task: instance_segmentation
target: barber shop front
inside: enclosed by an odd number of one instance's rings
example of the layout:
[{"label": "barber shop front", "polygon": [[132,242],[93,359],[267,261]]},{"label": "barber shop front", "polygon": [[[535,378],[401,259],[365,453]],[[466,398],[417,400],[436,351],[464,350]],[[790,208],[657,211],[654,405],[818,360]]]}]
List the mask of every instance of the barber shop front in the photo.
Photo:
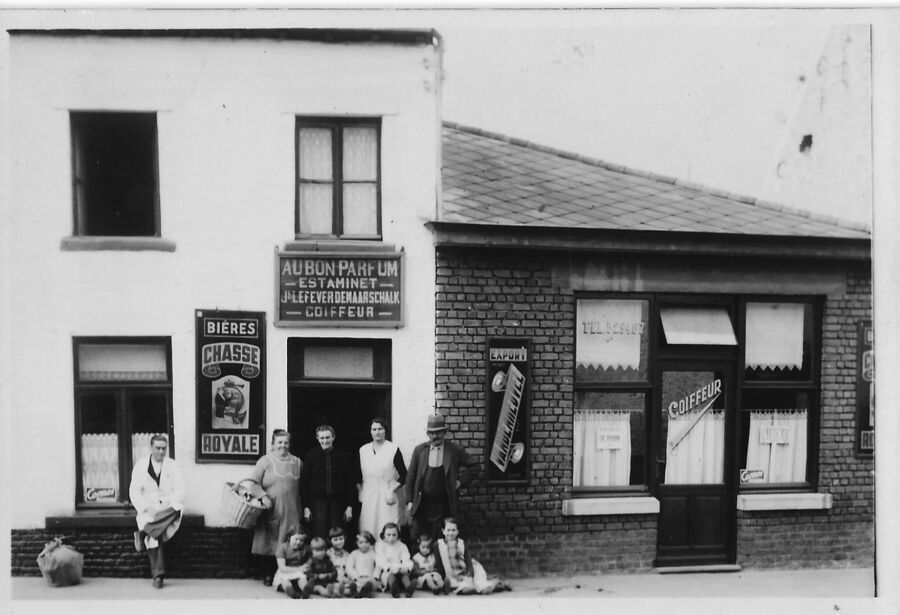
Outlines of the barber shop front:
[{"label": "barber shop front", "polygon": [[[494,565],[526,570],[632,570],[699,566],[719,569],[872,565],[874,520],[871,379],[871,269],[867,231],[621,169],[462,126],[444,125],[444,219],[430,224],[437,247],[437,405],[457,423],[470,449],[485,449],[486,480],[469,489],[463,505]],[[510,386],[509,374],[522,374],[519,396],[496,392]],[[499,348],[519,347],[517,360],[497,361]],[[472,159],[483,165],[471,172]]]}]

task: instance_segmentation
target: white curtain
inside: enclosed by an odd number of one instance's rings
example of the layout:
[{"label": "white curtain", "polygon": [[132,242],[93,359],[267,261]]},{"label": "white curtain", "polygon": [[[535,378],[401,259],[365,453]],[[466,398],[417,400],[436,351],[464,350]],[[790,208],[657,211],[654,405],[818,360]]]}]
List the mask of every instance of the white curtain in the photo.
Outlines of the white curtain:
[{"label": "white curtain", "polygon": [[87,494],[89,490],[100,489],[113,489],[117,494],[119,483],[118,452],[118,439],[115,433],[91,433],[81,435],[82,469],[82,484],[86,500],[90,499]]},{"label": "white curtain", "polygon": [[132,464],[136,463],[142,457],[150,454],[151,450],[150,438],[155,434],[149,433],[136,433],[132,435]]},{"label": "white curtain", "polygon": [[576,364],[590,366],[598,366],[602,369],[619,367],[637,369],[639,365],[643,326],[642,317],[643,302],[639,300],[584,300],[578,302],[576,346]]},{"label": "white curtain", "polygon": [[717,484],[723,482],[724,438],[724,412],[720,410],[708,410],[697,420],[699,410],[668,419],[665,484]]},{"label": "white curtain", "polygon": [[754,482],[771,483],[795,483],[804,482],[806,478],[807,438],[807,409],[783,410],[761,410],[750,410],[750,421],[746,470],[762,470],[764,474],[762,479]]},{"label": "white curtain", "polygon": [[746,310],[746,367],[756,369],[798,369],[802,366],[803,354],[803,345],[804,305],[783,303],[748,303]]},{"label": "white curtain", "polygon": [[631,448],[630,418],[632,410],[593,409],[576,411],[574,421],[574,485],[603,487],[612,486],[627,486],[630,480]]}]

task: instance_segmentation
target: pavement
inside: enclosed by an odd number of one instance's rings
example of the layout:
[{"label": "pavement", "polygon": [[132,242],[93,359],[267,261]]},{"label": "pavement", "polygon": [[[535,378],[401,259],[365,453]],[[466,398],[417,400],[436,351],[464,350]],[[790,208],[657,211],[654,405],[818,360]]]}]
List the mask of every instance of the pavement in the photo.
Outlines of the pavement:
[{"label": "pavement", "polygon": [[[437,597],[426,591],[418,591],[412,600],[424,599],[450,601],[459,604],[521,598],[538,599],[563,598],[811,598],[836,599],[872,598],[875,593],[874,570],[870,568],[842,568],[837,569],[769,570],[742,570],[731,572],[703,572],[663,574],[654,571],[629,574],[611,574],[515,579],[508,580],[513,590],[484,597]],[[290,600],[283,594],[250,579],[166,579],[163,589],[154,589],[149,579],[135,579],[86,577],[80,585],[62,588],[50,587],[42,577],[11,577],[11,597],[13,601],[59,601],[124,600],[130,601],[203,599],[220,600]],[[23,602],[16,611],[25,613],[34,611]],[[312,601],[343,602],[313,596]],[[390,594],[379,594],[376,600],[391,599]]]}]

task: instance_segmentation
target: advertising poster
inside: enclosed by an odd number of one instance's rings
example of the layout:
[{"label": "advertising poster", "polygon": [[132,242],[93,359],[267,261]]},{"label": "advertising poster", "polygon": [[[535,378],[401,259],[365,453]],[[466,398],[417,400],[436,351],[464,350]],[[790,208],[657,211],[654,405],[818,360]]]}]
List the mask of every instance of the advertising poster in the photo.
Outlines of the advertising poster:
[{"label": "advertising poster", "polygon": [[197,462],[255,463],[264,451],[265,425],[265,336],[266,328],[265,313],[211,310],[196,310],[196,338]]},{"label": "advertising poster", "polygon": [[874,454],[875,407],[874,384],[874,354],[873,345],[874,337],[872,321],[862,321],[858,323],[856,396],[857,412],[857,437],[858,453],[865,456]]},{"label": "advertising poster", "polygon": [[530,343],[527,339],[513,338],[493,338],[488,340],[486,387],[488,419],[488,437],[486,445],[487,461],[487,478],[491,483],[527,483],[529,462],[529,365]]}]

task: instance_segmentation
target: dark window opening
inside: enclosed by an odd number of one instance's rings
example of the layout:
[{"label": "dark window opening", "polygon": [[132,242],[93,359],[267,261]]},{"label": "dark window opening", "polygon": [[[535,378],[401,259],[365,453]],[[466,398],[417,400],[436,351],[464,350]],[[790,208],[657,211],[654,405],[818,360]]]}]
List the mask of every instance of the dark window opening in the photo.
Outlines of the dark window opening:
[{"label": "dark window opening", "polygon": [[83,236],[159,236],[157,141],[156,115],[151,113],[72,112],[71,117],[73,144],[73,186],[75,205],[75,234]]}]

